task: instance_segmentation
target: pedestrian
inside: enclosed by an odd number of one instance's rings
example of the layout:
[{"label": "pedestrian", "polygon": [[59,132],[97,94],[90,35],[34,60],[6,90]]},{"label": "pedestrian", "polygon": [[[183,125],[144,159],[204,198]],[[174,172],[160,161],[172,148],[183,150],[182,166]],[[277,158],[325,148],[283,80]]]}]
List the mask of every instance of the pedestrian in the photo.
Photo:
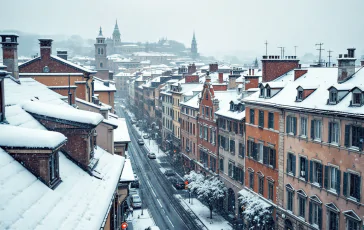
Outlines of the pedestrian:
[{"label": "pedestrian", "polygon": [[130,206],[129,210],[133,218],[133,208],[131,207]]}]

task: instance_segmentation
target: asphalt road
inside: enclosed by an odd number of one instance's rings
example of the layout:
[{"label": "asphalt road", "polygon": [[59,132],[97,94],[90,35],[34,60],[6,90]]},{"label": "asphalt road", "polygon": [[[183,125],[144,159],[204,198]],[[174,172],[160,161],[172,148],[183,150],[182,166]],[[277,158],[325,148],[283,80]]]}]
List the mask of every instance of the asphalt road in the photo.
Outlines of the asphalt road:
[{"label": "asphalt road", "polygon": [[176,210],[173,195],[179,193],[184,193],[181,191],[177,191],[159,170],[160,166],[155,160],[150,160],[146,155],[148,151],[137,143],[138,134],[132,126],[129,117],[124,112],[120,105],[116,104],[115,108],[119,117],[125,117],[128,126],[131,142],[128,148],[128,153],[132,163],[134,172],[138,175],[140,183],[140,193],[143,204],[143,208],[148,208],[156,224],[161,229],[169,230],[174,229],[182,230],[187,229],[199,229],[186,226],[186,218],[190,218],[187,212],[185,213],[180,209]]}]

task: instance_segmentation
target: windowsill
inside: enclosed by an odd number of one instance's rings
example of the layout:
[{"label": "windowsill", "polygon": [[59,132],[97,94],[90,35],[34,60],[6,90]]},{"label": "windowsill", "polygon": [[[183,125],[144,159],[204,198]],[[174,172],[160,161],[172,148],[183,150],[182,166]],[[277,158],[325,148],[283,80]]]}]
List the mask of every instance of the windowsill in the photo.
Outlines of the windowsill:
[{"label": "windowsill", "polygon": [[347,201],[348,200],[356,204],[359,204],[359,201],[358,203],[357,198],[351,197],[347,197]]},{"label": "windowsill", "polygon": [[336,196],[338,195],[336,189],[333,189],[331,188],[327,190],[328,192]]},{"label": "windowsill", "polygon": [[347,149],[354,151],[358,151],[359,153],[359,147],[353,146],[352,146]]},{"label": "windowsill", "polygon": [[307,139],[307,135],[300,135],[300,138],[305,139]]},{"label": "windowsill", "polygon": [[312,141],[317,142],[322,142],[321,138],[316,138]]},{"label": "windowsill", "polygon": [[337,147],[339,147],[339,144],[335,142],[331,142],[330,145]]},{"label": "windowsill", "polygon": [[298,179],[304,182],[307,182],[305,178],[301,177],[298,178]]},{"label": "windowsill", "polygon": [[294,177],[296,176],[292,173],[294,172],[289,172],[286,174],[292,177]]},{"label": "windowsill", "polygon": [[318,182],[314,182],[310,184],[321,189],[322,188]]},{"label": "windowsill", "polygon": [[291,132],[287,133],[288,136],[295,136],[295,134]]},{"label": "windowsill", "polygon": [[243,158],[245,157],[239,154],[238,156],[239,158]]},{"label": "windowsill", "polygon": [[319,226],[316,224],[311,224],[312,226],[313,227],[317,229],[319,229]]}]

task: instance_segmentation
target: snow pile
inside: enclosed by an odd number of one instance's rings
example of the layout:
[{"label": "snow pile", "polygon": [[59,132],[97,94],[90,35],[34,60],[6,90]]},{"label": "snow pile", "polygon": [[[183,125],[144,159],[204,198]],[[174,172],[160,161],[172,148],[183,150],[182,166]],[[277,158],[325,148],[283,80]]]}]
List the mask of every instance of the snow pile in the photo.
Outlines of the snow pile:
[{"label": "snow pile", "polygon": [[19,126],[19,127],[35,129],[40,130],[46,130],[37,120],[25,111],[18,105],[13,105],[15,106],[7,106],[5,112],[5,116],[8,123],[13,126]]},{"label": "snow pile", "polygon": [[124,161],[122,157],[108,153],[98,147],[96,151],[99,158],[97,169],[102,175],[102,179],[91,176],[59,152],[59,163],[60,175],[62,182],[57,188],[51,190],[8,154],[0,148],[0,229],[54,229],[56,225],[58,229],[100,229],[106,215],[116,187]]},{"label": "snow pile", "polygon": [[53,149],[57,147],[68,139],[62,134],[57,132],[41,130],[31,129],[19,127],[8,125],[0,125],[0,146],[11,147],[15,147],[38,148],[46,148]]},{"label": "snow pile", "polygon": [[273,208],[272,205],[261,199],[260,199],[258,195],[250,193],[250,192],[244,189],[239,192],[240,198],[239,196],[240,203],[243,207],[244,210],[243,213],[245,219],[249,224],[250,228],[248,229],[255,229],[255,227],[268,226],[272,226],[271,230],[272,228],[273,230],[273,223],[272,212]]},{"label": "snow pile", "polygon": [[135,179],[131,163],[130,159],[126,159],[124,165],[120,179],[120,182],[130,182],[135,180]]},{"label": "snow pile", "polygon": [[97,125],[104,119],[102,115],[97,113],[81,110],[76,109],[71,107],[52,105],[34,101],[29,101],[31,102],[24,103],[22,107],[28,112],[39,115],[60,119],[81,123],[88,124]]},{"label": "snow pile", "polygon": [[116,120],[112,119],[112,121],[116,121],[115,122],[118,126],[118,128],[114,130],[114,142],[129,142],[131,141],[130,138],[127,126],[125,119],[126,118],[119,118]]}]

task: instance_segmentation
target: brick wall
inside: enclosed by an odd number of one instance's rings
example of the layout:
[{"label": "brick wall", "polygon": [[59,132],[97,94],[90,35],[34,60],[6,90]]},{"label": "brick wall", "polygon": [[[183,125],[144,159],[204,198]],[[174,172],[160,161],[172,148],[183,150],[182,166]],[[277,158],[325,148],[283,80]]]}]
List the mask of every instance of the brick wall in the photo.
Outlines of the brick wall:
[{"label": "brick wall", "polygon": [[258,88],[259,81],[259,77],[253,76],[245,76],[245,90],[247,90],[251,88]]},{"label": "brick wall", "polygon": [[267,82],[271,81],[293,69],[298,68],[298,60],[277,60],[263,59],[262,62],[262,82]]}]

